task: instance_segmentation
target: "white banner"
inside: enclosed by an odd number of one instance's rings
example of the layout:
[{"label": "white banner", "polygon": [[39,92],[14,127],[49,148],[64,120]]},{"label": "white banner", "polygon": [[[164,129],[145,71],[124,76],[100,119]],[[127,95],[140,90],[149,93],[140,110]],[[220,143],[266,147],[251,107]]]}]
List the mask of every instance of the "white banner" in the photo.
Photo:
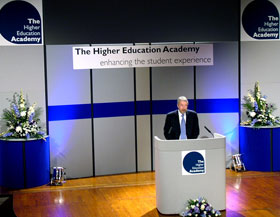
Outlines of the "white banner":
[{"label": "white banner", "polygon": [[177,66],[200,66],[213,65],[213,44],[170,44],[168,45],[139,45],[135,46],[131,45],[121,46],[103,46],[81,47],[73,47],[73,69],[91,69],[114,68],[122,68],[145,67],[154,67]]}]

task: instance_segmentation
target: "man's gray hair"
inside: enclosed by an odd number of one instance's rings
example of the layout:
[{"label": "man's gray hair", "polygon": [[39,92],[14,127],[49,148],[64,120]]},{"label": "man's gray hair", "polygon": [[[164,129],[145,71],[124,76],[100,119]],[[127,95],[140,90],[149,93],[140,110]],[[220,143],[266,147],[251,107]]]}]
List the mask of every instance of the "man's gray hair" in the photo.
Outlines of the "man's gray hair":
[{"label": "man's gray hair", "polygon": [[182,96],[178,97],[177,101],[177,105],[178,105],[180,101],[186,101],[188,104],[188,100],[185,96]]}]

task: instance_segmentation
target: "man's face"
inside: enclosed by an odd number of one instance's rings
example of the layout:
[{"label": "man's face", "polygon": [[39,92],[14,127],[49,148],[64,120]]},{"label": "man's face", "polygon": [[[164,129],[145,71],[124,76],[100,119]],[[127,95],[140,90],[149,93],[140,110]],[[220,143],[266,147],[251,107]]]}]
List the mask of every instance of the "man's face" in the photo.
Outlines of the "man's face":
[{"label": "man's face", "polygon": [[185,101],[179,101],[178,105],[177,106],[179,110],[182,114],[186,113],[188,107],[188,103]]}]

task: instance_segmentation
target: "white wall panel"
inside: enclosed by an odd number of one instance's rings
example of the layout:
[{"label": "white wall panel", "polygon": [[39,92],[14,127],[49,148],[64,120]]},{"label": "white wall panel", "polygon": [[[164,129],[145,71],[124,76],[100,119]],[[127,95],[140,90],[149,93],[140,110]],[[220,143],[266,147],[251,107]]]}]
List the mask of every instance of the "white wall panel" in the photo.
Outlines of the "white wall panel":
[{"label": "white wall panel", "polygon": [[94,103],[113,102],[134,101],[134,88],[133,69],[97,69],[93,71],[93,84]]},{"label": "white wall panel", "polygon": [[135,158],[135,147],[134,120],[134,116],[132,117],[125,117],[103,118],[96,118],[94,121],[94,129],[95,151],[95,165],[96,175],[102,175],[123,173],[134,172],[136,171]]},{"label": "white wall panel", "polygon": [[137,116],[137,145],[138,165],[138,171],[147,171],[151,170],[151,132],[150,119],[150,115],[139,115],[141,116]]},{"label": "white wall panel", "polygon": [[[102,105],[105,106],[110,106],[112,113],[107,115],[109,117],[94,118],[94,133],[95,161],[96,165],[95,167],[96,175],[116,174],[121,173],[134,172],[136,171],[135,148],[135,125],[134,116],[129,116],[115,117],[114,112],[115,111],[114,104]],[[93,70],[93,95],[94,103],[109,103],[116,102],[120,103],[129,101],[134,102],[134,80],[133,69],[103,69],[101,70]],[[95,110],[95,116],[98,115]]]},{"label": "white wall panel", "polygon": [[[137,151],[138,171],[146,171],[151,170],[151,135],[150,116],[149,114],[147,115],[138,115],[137,118]],[[150,69],[148,68],[136,68],[135,70],[136,88],[136,100],[139,101],[149,101],[150,99]]]},{"label": "white wall panel", "polygon": [[48,101],[49,105],[61,105],[82,104],[86,104],[90,103],[90,70],[73,70],[72,49],[73,45],[47,45],[47,56],[48,96]]},{"label": "white wall panel", "polygon": [[50,130],[50,140],[51,162],[51,166],[61,166],[66,167],[67,178],[75,178],[92,176],[93,174],[92,150],[91,141],[92,137],[91,132],[91,119],[83,119],[81,120],[52,121],[49,126]]},{"label": "white wall panel", "polygon": [[184,95],[188,98],[193,99],[194,88],[193,73],[193,67],[154,67],[152,70],[152,94],[153,100],[161,100],[176,99],[180,96]]},{"label": "white wall panel", "polygon": [[[68,176],[72,178],[93,176],[92,138],[91,118],[86,119],[80,119],[53,121],[49,122],[51,157],[51,166],[62,166],[66,167]],[[72,51],[72,45],[55,45],[51,46],[47,46],[47,68],[48,90],[48,100],[49,106],[69,106],[67,109],[70,113],[71,105],[82,104],[90,104],[90,70],[73,70]]]}]

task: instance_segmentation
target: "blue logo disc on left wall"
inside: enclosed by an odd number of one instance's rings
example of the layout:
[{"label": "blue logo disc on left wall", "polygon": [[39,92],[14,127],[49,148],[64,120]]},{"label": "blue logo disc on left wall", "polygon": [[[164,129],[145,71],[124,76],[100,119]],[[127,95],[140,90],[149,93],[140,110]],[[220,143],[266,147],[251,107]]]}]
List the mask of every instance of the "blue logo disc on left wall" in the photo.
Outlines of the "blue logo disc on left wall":
[{"label": "blue logo disc on left wall", "polygon": [[42,44],[42,23],[40,15],[37,9],[31,4],[25,1],[11,1],[2,7],[0,11],[0,32],[3,37],[8,41],[15,44]]}]

